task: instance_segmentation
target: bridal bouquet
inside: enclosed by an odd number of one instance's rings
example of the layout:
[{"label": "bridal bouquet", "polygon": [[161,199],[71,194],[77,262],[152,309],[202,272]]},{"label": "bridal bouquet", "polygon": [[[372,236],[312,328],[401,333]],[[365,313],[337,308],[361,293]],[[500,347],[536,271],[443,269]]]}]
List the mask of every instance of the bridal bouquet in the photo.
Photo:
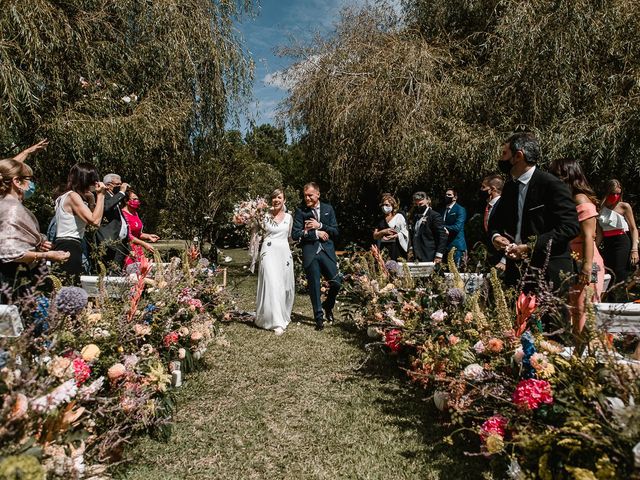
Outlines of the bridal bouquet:
[{"label": "bridal bouquet", "polygon": [[249,252],[252,260],[250,270],[253,273],[255,269],[255,265],[257,261],[262,233],[264,229],[264,223],[269,207],[264,198],[258,197],[259,198],[242,201],[234,207],[232,218],[232,223],[237,226],[243,226],[247,227],[250,236],[249,243]]},{"label": "bridal bouquet", "polygon": [[247,226],[249,229],[256,228],[260,229],[265,215],[268,210],[268,205],[264,198],[259,197],[255,199],[242,201],[234,207],[232,219],[232,223],[237,226]]}]

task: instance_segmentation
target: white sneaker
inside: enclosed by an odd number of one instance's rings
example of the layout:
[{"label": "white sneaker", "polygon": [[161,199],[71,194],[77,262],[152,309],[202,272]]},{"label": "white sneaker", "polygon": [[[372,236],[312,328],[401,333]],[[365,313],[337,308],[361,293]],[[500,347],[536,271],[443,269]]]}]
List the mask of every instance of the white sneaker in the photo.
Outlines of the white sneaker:
[{"label": "white sneaker", "polygon": [[284,334],[285,330],[281,327],[277,327],[274,331],[274,332],[276,336],[280,336]]}]

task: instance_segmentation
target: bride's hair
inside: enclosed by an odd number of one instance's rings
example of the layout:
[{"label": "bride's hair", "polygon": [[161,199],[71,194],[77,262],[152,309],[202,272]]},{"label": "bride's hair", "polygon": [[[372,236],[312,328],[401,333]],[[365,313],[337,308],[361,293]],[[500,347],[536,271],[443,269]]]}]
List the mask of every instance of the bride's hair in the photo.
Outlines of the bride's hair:
[{"label": "bride's hair", "polygon": [[286,196],[283,190],[278,188],[273,191],[270,196],[270,199],[272,199],[278,196],[278,195],[282,195],[284,200],[286,200]]}]

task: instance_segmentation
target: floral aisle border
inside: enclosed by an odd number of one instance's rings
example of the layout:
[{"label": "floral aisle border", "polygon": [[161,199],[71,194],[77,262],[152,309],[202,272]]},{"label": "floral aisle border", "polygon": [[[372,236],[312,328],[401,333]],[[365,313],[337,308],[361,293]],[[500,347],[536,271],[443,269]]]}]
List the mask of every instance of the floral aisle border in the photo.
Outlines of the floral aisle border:
[{"label": "floral aisle border", "polygon": [[638,362],[620,361],[618,338],[597,329],[593,305],[587,305],[587,325],[576,350],[542,335],[542,318],[560,318],[565,302],[545,291],[537,297],[504,290],[494,269],[489,276],[489,281],[473,292],[468,292],[450,256],[447,277],[436,275],[424,280],[411,278],[407,265],[383,261],[377,250],[352,256],[340,266],[346,274],[343,317],[364,329],[390,354],[394,355],[411,380],[420,385],[431,395],[437,408],[449,414],[442,421],[455,428],[443,441],[451,443],[457,436],[470,433],[478,439],[478,454],[502,458],[508,478],[581,479],[640,478],[640,403],[640,370]]},{"label": "floral aisle border", "polygon": [[111,298],[103,288],[102,294],[90,301],[85,290],[74,287],[63,287],[53,277],[54,291],[49,297],[33,294],[24,298],[21,307],[24,312],[34,312],[31,324],[18,338],[0,338],[0,393],[2,397],[0,415],[0,478],[109,478],[109,466],[121,462],[125,446],[134,435],[144,432],[162,436],[168,435],[175,403],[171,386],[181,384],[183,374],[193,370],[212,341],[226,342],[217,332],[216,321],[231,316],[227,312],[231,304],[222,286],[216,282],[216,269],[193,248],[180,259],[175,257],[168,266],[157,259],[154,274],[149,276],[150,265],[144,264],[130,278],[132,287],[124,287],[121,297]]}]

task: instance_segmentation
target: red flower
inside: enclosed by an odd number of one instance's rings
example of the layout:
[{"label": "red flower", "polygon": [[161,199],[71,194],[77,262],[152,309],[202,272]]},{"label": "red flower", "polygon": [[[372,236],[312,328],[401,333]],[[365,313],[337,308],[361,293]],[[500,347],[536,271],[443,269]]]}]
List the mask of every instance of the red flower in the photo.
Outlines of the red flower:
[{"label": "red flower", "polygon": [[179,338],[179,336],[178,332],[174,331],[167,334],[164,338],[164,345],[165,347],[169,347],[173,344],[177,343]]},{"label": "red flower", "polygon": [[385,332],[385,341],[386,345],[390,348],[392,352],[397,352],[401,349],[402,332],[398,329],[392,329]]},{"label": "red flower", "polygon": [[508,424],[508,419],[500,415],[494,415],[488,419],[481,425],[480,432],[480,436],[483,442],[491,435],[498,435],[504,438],[506,425]]},{"label": "red flower", "polygon": [[78,387],[82,385],[91,375],[91,368],[84,360],[80,358],[74,359],[72,364],[73,366],[75,380]]},{"label": "red flower", "polygon": [[528,320],[536,308],[536,299],[535,295],[521,293],[516,303],[516,310],[517,314],[516,325],[517,326],[516,335],[519,338],[526,329]]},{"label": "red flower", "polygon": [[529,410],[535,410],[542,404],[553,404],[553,396],[551,386],[547,380],[527,379],[519,382],[513,395],[513,402],[520,407]]}]

